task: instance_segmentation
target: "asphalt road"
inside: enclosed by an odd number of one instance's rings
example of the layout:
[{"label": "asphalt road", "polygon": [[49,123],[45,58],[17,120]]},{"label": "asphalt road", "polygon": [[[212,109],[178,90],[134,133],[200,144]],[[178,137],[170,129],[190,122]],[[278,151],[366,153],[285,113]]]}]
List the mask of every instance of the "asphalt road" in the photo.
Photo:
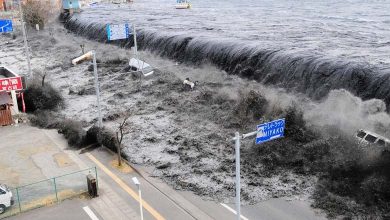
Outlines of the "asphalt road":
[{"label": "asphalt road", "polygon": [[[54,220],[52,219],[59,220],[93,220],[87,213],[83,208],[88,206],[89,201],[85,200],[77,199],[73,199],[71,200],[67,200],[56,205],[36,209],[14,216],[8,218],[6,219],[13,220],[34,220],[32,219],[41,220]],[[102,219],[93,208],[89,208],[95,215],[98,219]]]},{"label": "asphalt road", "polygon": [[[211,219],[236,220],[234,204],[222,204],[215,201],[206,201],[190,192],[176,191],[157,178],[150,177],[146,168],[142,167],[134,167],[138,170],[130,168],[125,171],[114,168],[113,163],[116,156],[104,148],[100,148],[80,155],[77,151],[67,149],[66,141],[55,131],[42,130],[45,132],[35,132],[35,139],[42,141],[34,143],[34,149],[39,148],[44,155],[51,155],[46,152],[57,151],[67,155],[72,167],[76,166],[80,169],[96,166],[98,170],[99,197],[92,199],[78,199],[66,200],[60,203],[47,207],[35,209],[9,218],[10,219],[37,219],[44,220],[48,219],[65,220],[71,219],[84,220],[98,220],[140,219],[138,188],[131,180],[132,177],[137,177],[141,184],[144,219],[149,220],[155,219],[160,220],[191,220],[196,219],[207,220]],[[309,206],[307,202],[301,201],[288,202],[282,199],[272,199],[253,206],[242,206],[242,219],[260,220],[265,219],[269,220],[288,219],[325,219],[324,215],[317,215]],[[9,142],[6,149],[14,149],[12,138],[19,139],[19,135],[5,135],[14,133],[10,130],[7,134],[3,128],[0,136],[4,134]],[[20,148],[30,143],[17,142]],[[12,129],[30,129],[27,125]],[[46,166],[58,166],[47,162],[45,169],[50,169]],[[42,148],[41,146],[57,146],[51,147]]]}]

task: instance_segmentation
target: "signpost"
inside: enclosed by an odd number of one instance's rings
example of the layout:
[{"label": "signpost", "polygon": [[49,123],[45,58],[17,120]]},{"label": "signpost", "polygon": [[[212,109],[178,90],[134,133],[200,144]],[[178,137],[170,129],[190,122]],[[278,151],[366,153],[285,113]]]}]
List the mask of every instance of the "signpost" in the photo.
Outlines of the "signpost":
[{"label": "signpost", "polygon": [[0,20],[0,33],[4,33],[11,32],[13,31],[13,27],[12,20]]},{"label": "signpost", "polygon": [[130,30],[129,28],[129,24],[125,23],[127,24],[108,24],[106,28],[107,36],[107,37],[109,41],[115,40],[126,39],[129,37]]},{"label": "signpost", "polygon": [[284,137],[285,119],[280,119],[258,125],[257,126],[257,130],[240,136],[239,132],[235,132],[235,136],[233,139],[235,142],[235,151],[236,173],[236,206],[237,220],[241,220],[240,201],[240,189],[241,191],[240,184],[240,140],[249,137],[256,135],[256,144],[260,144],[265,142],[279,138]]},{"label": "signpost", "polygon": [[[136,28],[134,24],[132,26],[134,45],[134,57],[136,58],[131,58],[129,61],[129,66],[135,71],[140,71],[144,76],[148,76],[153,74],[154,72],[152,67],[147,63],[139,59],[138,52],[137,39]],[[130,34],[130,29],[129,24],[125,23],[126,24],[108,24],[106,27],[107,38],[109,41],[125,39],[129,38]]]}]

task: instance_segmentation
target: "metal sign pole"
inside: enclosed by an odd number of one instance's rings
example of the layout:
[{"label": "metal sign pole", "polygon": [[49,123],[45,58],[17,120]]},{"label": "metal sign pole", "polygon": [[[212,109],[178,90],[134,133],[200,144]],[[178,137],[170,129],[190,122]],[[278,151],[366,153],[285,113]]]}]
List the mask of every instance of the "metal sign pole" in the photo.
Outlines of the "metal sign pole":
[{"label": "metal sign pole", "polygon": [[92,51],[93,57],[94,74],[95,82],[95,87],[97,99],[98,115],[98,127],[101,128],[102,126],[102,118],[100,102],[100,94],[98,78],[97,66],[96,59],[96,52],[94,51]]},{"label": "metal sign pole", "polygon": [[[134,46],[134,55],[136,58],[138,63],[138,67],[140,67],[141,65],[140,66],[140,61],[138,55],[137,37],[136,32],[136,28],[134,23],[133,25],[133,30]],[[141,73],[143,74],[143,68],[141,66]]]},{"label": "metal sign pole", "polygon": [[134,46],[134,55],[138,60],[138,52],[137,43],[136,28],[134,23],[133,26],[133,30]]},{"label": "metal sign pole", "polygon": [[285,119],[279,119],[271,122],[265,123],[257,126],[257,130],[249,133],[243,134],[241,137],[238,131],[235,133],[235,137],[233,139],[235,142],[235,151],[236,171],[236,204],[237,220],[241,220],[240,199],[240,139],[244,139],[252,136],[256,136],[256,144],[259,144],[268,141],[283,137],[284,133]]},{"label": "metal sign pole", "polygon": [[31,67],[29,51],[28,47],[27,36],[25,27],[25,23],[23,18],[22,5],[21,0],[19,0],[19,4],[20,16],[22,29],[24,40],[25,53],[26,53],[28,68],[28,75],[32,78],[33,78],[32,71],[31,72]]},{"label": "metal sign pole", "polygon": [[236,173],[236,204],[237,220],[240,220],[241,213],[240,210],[240,136],[239,132],[236,132],[235,135],[235,149]]}]

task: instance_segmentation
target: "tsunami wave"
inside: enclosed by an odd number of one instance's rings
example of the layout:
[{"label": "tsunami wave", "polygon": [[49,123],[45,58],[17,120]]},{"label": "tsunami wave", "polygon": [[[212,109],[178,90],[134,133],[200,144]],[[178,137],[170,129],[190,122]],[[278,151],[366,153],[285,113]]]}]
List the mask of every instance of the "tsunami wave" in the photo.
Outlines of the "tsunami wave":
[{"label": "tsunami wave", "polygon": [[[346,60],[339,60],[299,53],[292,53],[288,51],[267,49],[245,42],[220,39],[220,40],[197,37],[182,34],[178,35],[153,31],[140,28],[137,32],[138,49],[151,51],[161,56],[179,61],[196,65],[204,63],[210,63],[230,74],[238,75],[268,85],[282,87],[288,90],[303,93],[316,100],[324,98],[333,89],[345,89],[364,100],[373,99],[379,99],[385,101],[388,110],[390,103],[390,73],[385,72],[376,67],[367,63],[359,63]],[[106,35],[106,24],[86,21],[74,16],[65,21],[65,28],[77,34],[101,42],[108,43]],[[122,47],[131,47],[133,43],[133,38],[113,42]]]}]

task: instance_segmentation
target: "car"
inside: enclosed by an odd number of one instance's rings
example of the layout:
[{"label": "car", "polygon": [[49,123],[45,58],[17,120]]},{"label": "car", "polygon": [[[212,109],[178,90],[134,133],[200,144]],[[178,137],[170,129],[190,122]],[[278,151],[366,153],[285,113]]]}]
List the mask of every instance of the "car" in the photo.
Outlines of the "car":
[{"label": "car", "polygon": [[390,140],[373,132],[361,129],[356,132],[356,137],[359,141],[359,145],[365,145],[363,146],[372,145],[385,149],[386,149],[390,148]]},{"label": "car", "polygon": [[147,63],[139,59],[135,58],[131,58],[129,62],[130,71],[131,70],[137,72],[141,72],[145,77],[153,74],[154,72],[152,67]]},{"label": "car", "polygon": [[6,210],[8,208],[12,206],[14,202],[12,193],[7,185],[3,184],[0,184],[0,214],[3,214]]}]

